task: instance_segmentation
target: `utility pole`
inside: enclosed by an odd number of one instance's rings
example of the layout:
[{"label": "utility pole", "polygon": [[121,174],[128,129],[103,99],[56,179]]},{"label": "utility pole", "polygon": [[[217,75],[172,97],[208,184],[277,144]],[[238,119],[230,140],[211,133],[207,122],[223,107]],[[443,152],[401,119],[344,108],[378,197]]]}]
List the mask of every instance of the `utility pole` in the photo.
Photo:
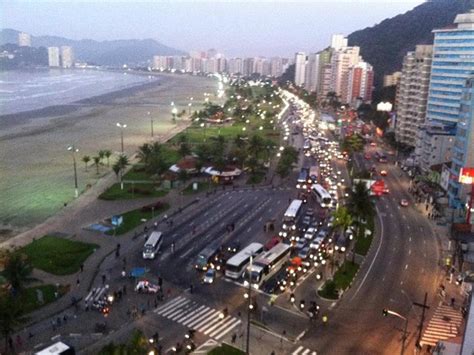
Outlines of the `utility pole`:
[{"label": "utility pole", "polygon": [[420,344],[425,317],[425,311],[431,307],[427,306],[427,295],[429,295],[425,292],[424,300],[423,304],[417,302],[413,302],[413,305],[417,306],[422,308],[422,313],[419,326],[419,330],[417,339],[416,343],[416,347],[420,348],[421,346]]},{"label": "utility pole", "polygon": [[249,282],[248,292],[247,319],[247,328],[246,349],[246,355],[250,354],[249,350],[250,342],[250,327],[251,307],[252,306],[251,299],[251,291],[252,291],[251,287],[252,279],[251,274],[252,276],[253,259],[253,255],[250,255],[250,268],[248,274],[249,274],[249,278],[248,282]]}]

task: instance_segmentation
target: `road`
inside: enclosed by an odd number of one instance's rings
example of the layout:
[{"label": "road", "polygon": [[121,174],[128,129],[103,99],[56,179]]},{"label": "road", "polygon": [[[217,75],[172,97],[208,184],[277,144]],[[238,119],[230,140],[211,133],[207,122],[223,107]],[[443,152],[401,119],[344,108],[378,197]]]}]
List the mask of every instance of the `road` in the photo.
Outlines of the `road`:
[{"label": "road", "polygon": [[[424,293],[428,293],[428,304],[434,304],[436,300],[436,292],[441,280],[441,270],[439,266],[439,242],[428,221],[424,218],[412,207],[414,202],[408,192],[408,177],[400,177],[401,171],[393,163],[377,164],[378,168],[387,170],[388,176],[384,178],[390,190],[390,194],[381,197],[375,202],[378,214],[376,227],[377,232],[371,248],[354,284],[332,310],[329,315],[329,322],[325,327],[318,325],[311,328],[303,339],[305,344],[323,354],[335,353],[342,354],[392,354],[400,351],[403,320],[391,317],[387,318],[382,316],[382,308],[389,308],[408,318],[408,348],[413,350],[417,335],[417,331],[421,310],[413,306],[411,302],[423,302]],[[399,207],[399,201],[403,198],[410,201],[411,207]],[[359,153],[356,157],[359,164],[368,165]]]}]

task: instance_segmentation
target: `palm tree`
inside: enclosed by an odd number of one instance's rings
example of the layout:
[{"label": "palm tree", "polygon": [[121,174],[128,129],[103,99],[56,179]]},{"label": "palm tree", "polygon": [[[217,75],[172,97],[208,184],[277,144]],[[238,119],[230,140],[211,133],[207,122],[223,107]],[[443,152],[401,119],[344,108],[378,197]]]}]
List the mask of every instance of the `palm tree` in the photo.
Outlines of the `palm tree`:
[{"label": "palm tree", "polygon": [[99,150],[98,155],[100,159],[100,162],[102,162],[103,158],[104,160],[105,154],[105,150]]},{"label": "palm tree", "polygon": [[125,169],[129,164],[129,161],[127,156],[123,154],[121,154],[118,159],[116,164],[120,167],[120,176],[121,190],[123,190],[123,173]]},{"label": "palm tree", "polygon": [[141,161],[146,165],[149,161],[152,152],[152,148],[150,144],[146,143],[144,144],[138,148],[138,155]]},{"label": "palm tree", "polygon": [[96,171],[97,175],[99,174],[99,170],[100,158],[99,156],[94,156],[93,158],[94,164],[96,167]]},{"label": "palm tree", "polygon": [[259,135],[255,134],[250,138],[249,142],[248,151],[250,155],[256,159],[257,159],[264,148],[264,142],[263,138]]},{"label": "palm tree", "polygon": [[354,185],[354,190],[350,197],[349,202],[350,209],[357,219],[372,217],[375,211],[373,202],[370,197],[369,191],[365,183],[361,181]]},{"label": "palm tree", "polygon": [[0,294],[0,331],[2,335],[5,340],[5,353],[9,354],[11,349],[8,349],[8,340],[14,331],[16,327],[22,325],[20,324],[24,321],[23,317],[23,309],[20,301],[15,298],[10,294],[4,292]]},{"label": "palm tree", "polygon": [[109,159],[111,156],[112,155],[112,151],[107,149],[108,150],[104,150],[104,154],[107,160],[107,165],[109,168]]},{"label": "palm tree", "polygon": [[11,286],[15,294],[22,293],[20,292],[24,289],[24,285],[29,281],[31,281],[31,275],[33,268],[31,264],[26,255],[15,252],[9,252],[6,257],[6,260],[4,270],[4,276]]},{"label": "palm tree", "polygon": [[178,174],[178,178],[180,182],[181,181],[183,187],[184,187],[187,180],[188,180],[189,176],[186,170],[181,168]]},{"label": "palm tree", "polygon": [[117,161],[114,165],[113,163],[112,169],[116,175],[120,182],[120,170],[121,170],[120,166]]},{"label": "palm tree", "polygon": [[181,157],[184,157],[190,154],[191,152],[191,150],[189,146],[186,142],[182,142],[179,147],[178,152]]},{"label": "palm tree", "polygon": [[82,160],[85,164],[85,170],[86,172],[88,171],[87,167],[89,166],[87,166],[91,159],[90,156],[85,155],[85,156],[82,157]]}]

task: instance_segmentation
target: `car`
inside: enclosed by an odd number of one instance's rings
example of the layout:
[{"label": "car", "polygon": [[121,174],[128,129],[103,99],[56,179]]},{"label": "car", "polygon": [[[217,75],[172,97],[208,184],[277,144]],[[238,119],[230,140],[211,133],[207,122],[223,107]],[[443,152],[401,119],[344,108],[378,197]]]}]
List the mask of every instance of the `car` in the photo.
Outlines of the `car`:
[{"label": "car", "polygon": [[307,259],[309,256],[309,251],[310,251],[309,247],[305,247],[299,251],[298,256],[299,257],[303,260]]},{"label": "car", "polygon": [[409,204],[407,200],[405,199],[401,199],[400,201],[400,205],[403,207],[407,207]]},{"label": "car", "polygon": [[370,160],[371,158],[370,154],[365,154],[364,157],[366,160]]},{"label": "car", "polygon": [[209,269],[208,269],[202,280],[204,284],[212,284],[214,281],[216,273],[215,269],[211,268]]},{"label": "car", "polygon": [[232,241],[226,246],[225,250],[226,250],[230,253],[235,254],[240,248],[240,242],[238,241]]},{"label": "car", "polygon": [[385,170],[381,170],[380,173],[381,176],[387,176],[387,171]]},{"label": "car", "polygon": [[379,157],[379,162],[382,163],[387,163],[388,162],[387,158],[383,157],[381,157],[380,159]]},{"label": "car", "polygon": [[304,238],[300,238],[296,244],[295,248],[299,250],[302,249],[306,246],[306,240]]},{"label": "car", "polygon": [[149,293],[153,294],[157,293],[160,289],[160,287],[159,286],[149,282],[150,281],[143,280],[141,281],[139,281],[135,287],[135,291],[139,293]]},{"label": "car", "polygon": [[314,214],[314,210],[311,208],[309,208],[307,209],[305,214],[308,216],[313,216]]},{"label": "car", "polygon": [[309,249],[317,250],[323,245],[324,237],[318,236],[312,241],[311,242],[309,247],[311,248]]},{"label": "car", "polygon": [[313,227],[309,227],[306,231],[304,235],[304,238],[308,240],[314,239],[313,238],[317,230]]},{"label": "car", "polygon": [[375,142],[371,142],[370,145],[372,147],[376,147],[376,143]]},{"label": "car", "polygon": [[389,188],[388,187],[384,187],[383,189],[383,193],[385,194],[389,194],[390,192]]}]

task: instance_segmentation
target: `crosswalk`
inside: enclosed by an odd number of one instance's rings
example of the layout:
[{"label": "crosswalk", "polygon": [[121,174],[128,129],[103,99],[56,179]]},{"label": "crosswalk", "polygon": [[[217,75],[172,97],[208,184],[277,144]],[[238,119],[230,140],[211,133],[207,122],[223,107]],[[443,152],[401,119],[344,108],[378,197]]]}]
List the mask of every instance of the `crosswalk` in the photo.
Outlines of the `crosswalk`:
[{"label": "crosswalk", "polygon": [[315,351],[311,351],[310,349],[306,348],[302,347],[304,346],[299,346],[296,350],[291,353],[291,355],[317,355],[317,352]]},{"label": "crosswalk", "polygon": [[456,337],[460,330],[462,320],[462,316],[459,310],[456,310],[449,306],[442,304],[436,309],[435,313],[429,322],[421,340],[421,345],[428,345],[435,346],[438,341]]},{"label": "crosswalk", "polygon": [[202,333],[216,340],[218,340],[242,323],[241,320],[231,316],[223,317],[222,318],[221,311],[212,308],[198,303],[183,296],[178,296],[154,310],[153,312],[160,316],[167,318],[189,328]]}]

